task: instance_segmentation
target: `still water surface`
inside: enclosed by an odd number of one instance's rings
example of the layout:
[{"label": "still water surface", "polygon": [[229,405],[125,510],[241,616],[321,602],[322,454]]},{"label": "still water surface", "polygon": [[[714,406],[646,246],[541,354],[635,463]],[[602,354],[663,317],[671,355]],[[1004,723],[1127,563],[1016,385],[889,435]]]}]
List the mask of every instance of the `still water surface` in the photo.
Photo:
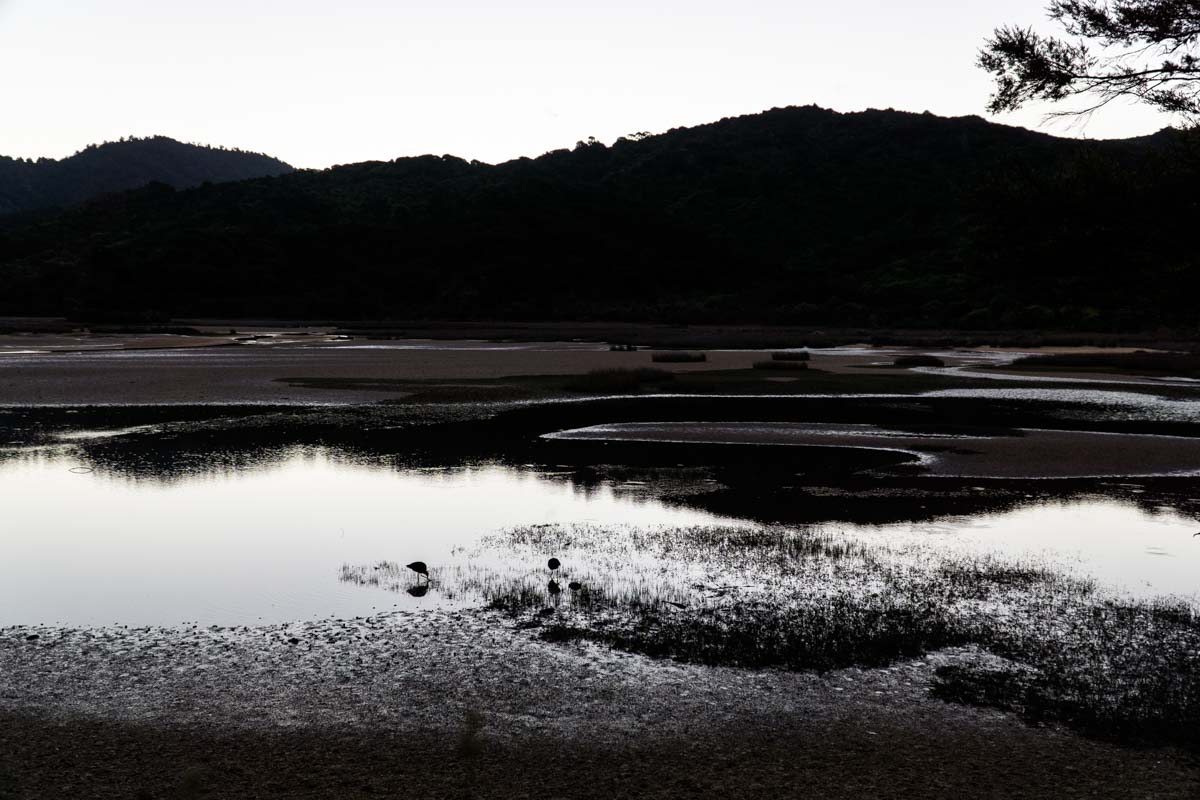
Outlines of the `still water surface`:
[{"label": "still water surface", "polygon": [[[610,487],[577,487],[565,478],[497,466],[449,470],[401,470],[350,462],[316,449],[293,452],[263,468],[195,474],[167,481],[129,478],[91,470],[64,453],[27,454],[0,464],[0,624],[127,625],[254,624],[327,617],[354,617],[398,606],[427,607],[450,602],[435,591],[423,598],[338,581],[341,566],[424,560],[432,565],[460,563],[480,536],[507,527],[548,523],[682,526],[731,522],[703,512],[639,498]],[[1200,585],[1200,537],[1192,538],[1198,523],[1167,509],[1154,514],[1117,501],[1085,500],[926,523],[876,526],[828,525],[837,534],[888,542],[924,541],[963,554],[1000,553],[1011,558],[1047,560],[1138,596],[1170,594],[1194,597]]]}]

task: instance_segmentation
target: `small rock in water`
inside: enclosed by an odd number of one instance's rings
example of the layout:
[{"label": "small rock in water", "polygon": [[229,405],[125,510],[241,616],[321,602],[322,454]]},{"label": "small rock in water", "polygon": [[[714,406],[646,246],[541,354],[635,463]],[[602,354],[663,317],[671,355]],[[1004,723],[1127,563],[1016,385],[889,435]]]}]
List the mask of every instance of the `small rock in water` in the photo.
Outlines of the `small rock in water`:
[{"label": "small rock in water", "polygon": [[40,638],[40,634],[30,634],[25,637],[27,641],[34,641]]},{"label": "small rock in water", "polygon": [[291,645],[298,645],[301,641],[297,638],[293,637],[288,639],[288,643]]}]

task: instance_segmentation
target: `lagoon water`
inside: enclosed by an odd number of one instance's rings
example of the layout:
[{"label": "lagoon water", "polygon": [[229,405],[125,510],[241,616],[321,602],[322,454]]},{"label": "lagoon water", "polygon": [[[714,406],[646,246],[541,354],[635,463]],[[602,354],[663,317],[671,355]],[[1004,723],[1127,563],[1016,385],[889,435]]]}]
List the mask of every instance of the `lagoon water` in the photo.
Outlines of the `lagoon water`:
[{"label": "lagoon water", "polygon": [[166,482],[105,475],[67,457],[28,457],[0,464],[0,501],[4,510],[0,541],[0,624],[254,624],[334,616],[354,616],[415,601],[405,595],[338,582],[341,565],[422,560],[438,565],[486,532],[509,526],[555,522],[697,524],[715,519],[710,515],[617,496],[611,489],[577,490],[567,483],[499,467],[446,471],[396,471],[340,461],[321,451],[306,451],[250,471],[205,473]]},{"label": "lagoon water", "polygon": [[[422,598],[339,580],[341,566],[424,560],[432,565],[463,564],[479,537],[507,527],[551,523],[649,526],[730,523],[705,512],[645,499],[616,487],[578,487],[565,476],[498,466],[445,470],[402,470],[350,461],[322,449],[291,450],[259,467],[191,473],[166,480],[113,475],[84,465],[67,450],[21,452],[0,465],[0,624],[103,625],[248,625],[327,617],[347,618],[398,607],[462,603],[434,591]],[[1137,596],[1172,594],[1195,598],[1200,581],[1200,524],[1169,509],[1152,513],[1124,503],[1095,499],[1024,507],[987,515],[873,527],[829,523],[830,532],[887,544],[916,542],[969,555],[995,553],[1014,559],[1047,561]]]}]

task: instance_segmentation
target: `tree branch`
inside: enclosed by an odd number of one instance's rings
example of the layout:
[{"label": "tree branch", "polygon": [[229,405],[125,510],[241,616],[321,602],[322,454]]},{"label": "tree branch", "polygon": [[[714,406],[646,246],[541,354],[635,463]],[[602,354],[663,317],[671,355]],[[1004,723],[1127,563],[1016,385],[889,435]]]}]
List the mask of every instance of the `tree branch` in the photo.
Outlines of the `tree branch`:
[{"label": "tree branch", "polygon": [[[1050,17],[1058,22],[1077,42],[1044,36],[1030,28],[1004,27],[996,30],[979,55],[978,64],[994,76],[996,88],[988,107],[993,112],[1014,110],[1033,100],[1059,101],[1086,94],[1096,94],[1101,102],[1077,113],[1088,114],[1117,97],[1135,97],[1158,108],[1190,117],[1200,117],[1200,57],[1197,52],[1200,41],[1200,0],[1054,0],[1049,7]],[[1099,45],[1099,55],[1089,49],[1087,39]]]}]

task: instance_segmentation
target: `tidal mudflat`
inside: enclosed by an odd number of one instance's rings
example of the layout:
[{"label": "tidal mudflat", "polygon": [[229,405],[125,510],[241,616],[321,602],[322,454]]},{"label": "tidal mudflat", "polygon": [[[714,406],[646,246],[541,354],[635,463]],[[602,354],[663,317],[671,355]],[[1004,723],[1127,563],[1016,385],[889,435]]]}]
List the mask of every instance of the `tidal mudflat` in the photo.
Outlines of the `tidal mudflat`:
[{"label": "tidal mudflat", "polygon": [[[614,395],[610,371],[649,367],[650,352],[596,345],[348,340],[326,337],[170,351],[161,375],[106,353],[5,355],[0,370],[17,387],[0,412],[0,492],[5,508],[0,585],[0,795],[176,796],[181,792],[315,797],[335,783],[346,797],[401,790],[415,780],[442,795],[684,796],[729,789],[855,797],[892,789],[931,798],[981,785],[1012,795],[1194,796],[1200,722],[1200,518],[1194,389],[1117,375],[1113,386],[959,375],[1014,356],[940,350],[944,370],[895,368],[896,350],[862,347],[812,352],[809,369],[786,375],[752,367],[762,351],[716,351]],[[92,398],[71,400],[74,369],[111,375]],[[71,742],[74,766],[52,771],[53,742]],[[438,360],[446,374],[422,379],[414,358]],[[115,375],[147,377],[122,401]],[[38,380],[58,394],[31,401]],[[404,565],[427,561],[428,581]]]}]

